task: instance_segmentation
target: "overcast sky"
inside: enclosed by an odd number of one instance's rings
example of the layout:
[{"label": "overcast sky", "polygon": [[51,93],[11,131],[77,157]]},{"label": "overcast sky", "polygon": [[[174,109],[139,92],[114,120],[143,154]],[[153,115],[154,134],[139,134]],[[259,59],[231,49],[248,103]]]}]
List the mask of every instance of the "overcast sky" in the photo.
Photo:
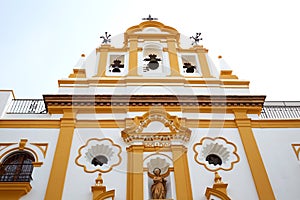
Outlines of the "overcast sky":
[{"label": "overcast sky", "polygon": [[140,23],[142,17],[146,17],[150,14],[166,25],[174,27],[181,33],[187,36],[193,35],[197,32],[201,32],[203,39],[202,44],[209,49],[209,54],[217,65],[217,55],[222,55],[233,71],[240,79],[250,80],[250,89],[252,94],[267,95],[267,100],[300,100],[299,86],[300,82],[299,71],[300,65],[299,61],[300,33],[299,23],[300,15],[298,0],[253,0],[249,1],[233,0],[186,0],[182,1],[168,0],[153,0],[149,1],[135,0],[111,0],[107,1],[99,0],[50,0],[46,1],[36,0],[0,0],[0,59],[1,63],[0,82],[0,89],[13,89],[17,98],[42,98],[42,95],[56,93],[58,89],[57,80],[68,76],[82,53],[88,54],[94,49],[101,44],[100,36],[106,31],[114,35],[122,34],[129,27]]}]

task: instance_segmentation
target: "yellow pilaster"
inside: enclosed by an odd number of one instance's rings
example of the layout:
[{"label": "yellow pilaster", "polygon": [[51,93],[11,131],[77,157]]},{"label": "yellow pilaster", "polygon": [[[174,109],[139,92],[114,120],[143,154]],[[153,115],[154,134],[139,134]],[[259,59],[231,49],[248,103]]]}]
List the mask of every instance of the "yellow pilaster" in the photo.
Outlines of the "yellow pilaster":
[{"label": "yellow pilaster", "polygon": [[131,76],[137,76],[138,59],[138,39],[136,38],[131,38],[130,41],[130,46],[129,50],[130,48],[129,57],[129,68],[128,75]]},{"label": "yellow pilaster", "polygon": [[143,199],[143,154],[144,146],[132,146],[128,148],[127,147],[128,159],[127,180],[127,200],[139,200]]},{"label": "yellow pilaster", "polygon": [[271,185],[269,181],[268,176],[261,157],[259,150],[252,131],[251,124],[251,119],[248,118],[246,110],[235,110],[234,112],[236,125],[237,125],[240,135],[244,148],[248,161],[251,171],[259,198],[260,199],[264,200],[265,199],[271,200],[275,199],[273,191]]},{"label": "yellow pilaster", "polygon": [[177,199],[192,200],[192,194],[190,178],[189,169],[187,158],[187,151],[185,147],[183,146],[172,146],[171,148],[173,156],[174,175],[175,179],[176,191],[176,195]]},{"label": "yellow pilaster", "polygon": [[111,46],[107,44],[105,45],[101,45],[101,47],[97,50],[100,52],[100,56],[98,64],[98,68],[97,75],[95,76],[99,77],[103,77],[107,75],[105,75],[106,68],[108,57],[108,53]]},{"label": "yellow pilaster", "polygon": [[178,61],[178,59],[176,47],[176,40],[174,39],[167,39],[167,43],[169,58],[170,65],[171,71],[171,76],[178,76],[180,73]]},{"label": "yellow pilaster", "polygon": [[198,59],[200,64],[201,70],[203,77],[204,78],[208,78],[212,77],[210,73],[210,71],[206,57],[207,50],[202,47],[203,46],[198,46],[194,46],[194,48],[198,56]]},{"label": "yellow pilaster", "polygon": [[56,147],[55,154],[53,160],[52,167],[45,196],[44,200],[62,199],[62,195],[63,193],[65,180],[69,159],[73,136],[76,120],[76,112],[71,109],[65,109],[64,112],[63,118],[61,118],[61,124],[60,131]]}]

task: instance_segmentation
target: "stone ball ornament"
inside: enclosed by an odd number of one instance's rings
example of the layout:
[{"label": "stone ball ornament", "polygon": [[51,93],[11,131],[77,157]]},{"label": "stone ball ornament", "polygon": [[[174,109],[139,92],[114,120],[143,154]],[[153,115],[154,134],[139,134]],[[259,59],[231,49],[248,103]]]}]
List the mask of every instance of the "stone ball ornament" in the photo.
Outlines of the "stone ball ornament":
[{"label": "stone ball ornament", "polygon": [[87,141],[85,145],[81,146],[78,151],[78,155],[75,161],[75,162],[78,166],[83,167],[84,171],[88,173],[92,173],[97,172],[106,173],[110,171],[116,166],[120,164],[122,159],[121,158],[120,153],[121,155],[121,147],[118,145],[113,143],[112,139],[106,138],[100,139],[96,138],[92,138]]}]

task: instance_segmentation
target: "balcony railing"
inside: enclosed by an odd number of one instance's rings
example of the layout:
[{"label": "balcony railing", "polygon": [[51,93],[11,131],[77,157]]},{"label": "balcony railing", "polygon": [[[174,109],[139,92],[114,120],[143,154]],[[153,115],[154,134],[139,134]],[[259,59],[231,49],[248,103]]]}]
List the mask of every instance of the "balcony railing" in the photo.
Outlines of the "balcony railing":
[{"label": "balcony railing", "polygon": [[292,101],[275,101],[273,102],[265,102],[260,117],[262,119],[300,119],[300,102]]},{"label": "balcony railing", "polygon": [[45,105],[43,99],[13,99],[8,109],[7,114],[43,114],[47,113]]},{"label": "balcony railing", "polygon": [[31,164],[2,164],[0,167],[0,182],[29,182],[32,180],[32,176],[31,176],[33,168]]}]

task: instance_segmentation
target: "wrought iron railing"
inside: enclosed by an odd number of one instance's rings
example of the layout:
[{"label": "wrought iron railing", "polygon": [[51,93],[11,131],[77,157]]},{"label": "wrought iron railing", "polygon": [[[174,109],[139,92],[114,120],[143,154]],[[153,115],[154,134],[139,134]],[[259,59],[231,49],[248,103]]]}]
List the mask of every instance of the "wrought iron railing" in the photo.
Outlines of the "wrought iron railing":
[{"label": "wrought iron railing", "polygon": [[43,114],[47,113],[44,101],[42,100],[44,99],[13,99],[8,109],[7,114]]},{"label": "wrought iron railing", "polygon": [[276,101],[272,102],[265,102],[260,117],[262,119],[300,119],[300,102],[290,101],[284,101],[278,102],[280,101]]},{"label": "wrought iron railing", "polygon": [[32,164],[2,164],[0,168],[0,182],[29,182],[32,180],[32,176],[31,176],[33,168]]}]

